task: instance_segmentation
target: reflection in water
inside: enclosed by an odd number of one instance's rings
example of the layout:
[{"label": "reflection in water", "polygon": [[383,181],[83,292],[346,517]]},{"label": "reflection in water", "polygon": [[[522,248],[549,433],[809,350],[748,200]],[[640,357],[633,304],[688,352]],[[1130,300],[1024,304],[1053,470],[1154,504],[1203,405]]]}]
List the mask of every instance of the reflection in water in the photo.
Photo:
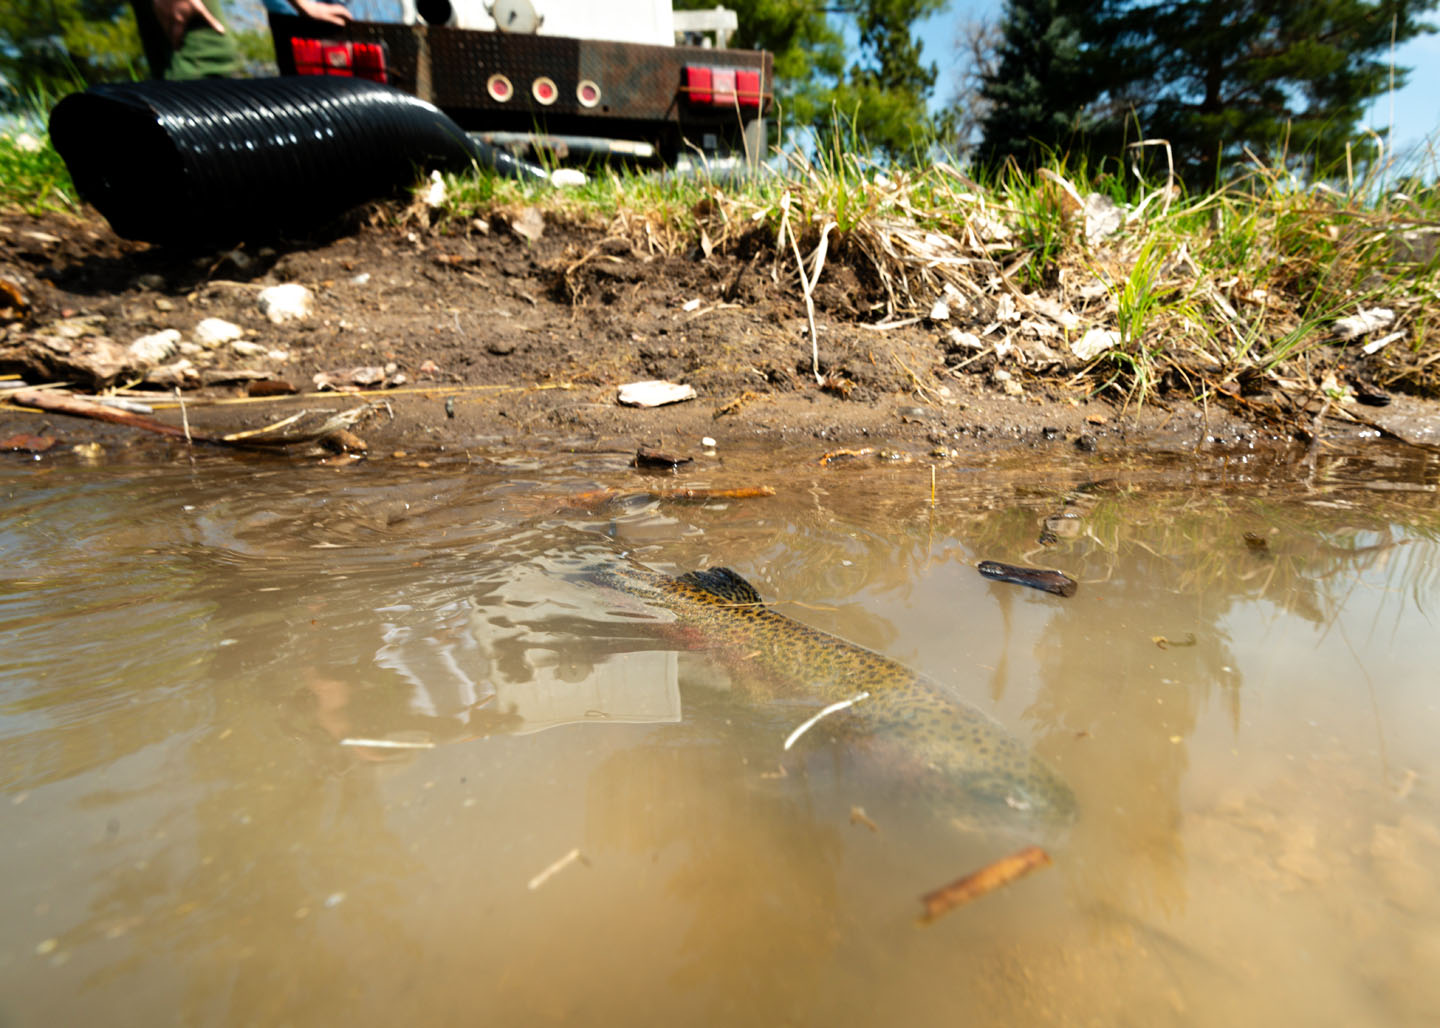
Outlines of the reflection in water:
[{"label": "reflection in water", "polygon": [[[344,474],[265,463],[109,471],[0,467],[6,569],[0,591],[0,863],[14,887],[0,894],[0,1024],[107,1020],[327,1024],[343,1019],[578,1021],[1097,1023],[1432,1023],[1439,1018],[1440,820],[1435,733],[1436,468],[1423,459],[1378,449],[1372,457],[1319,457],[1301,479],[1251,460],[1114,462],[1040,474],[1031,464],[939,470],[939,503],[930,506],[928,467],[784,469],[785,495],[755,503],[568,511],[563,496],[629,480],[622,458],[496,458],[407,477],[361,466]],[[678,653],[662,612],[576,582],[577,569],[621,555],[658,569],[733,565],[790,616],[903,661],[1021,734],[1076,790],[1082,815],[1053,848],[1055,867],[917,931],[917,895],[1014,848],[1014,840],[948,826],[924,793],[843,738],[781,765],[780,741],[812,709],[782,701],[708,650]],[[983,580],[972,565],[982,558],[1061,569],[1081,584],[1069,600]],[[534,876],[573,848],[584,857],[532,890]],[[732,458],[730,471],[749,482],[770,476],[763,461]],[[849,819],[862,806],[877,832]]]}]

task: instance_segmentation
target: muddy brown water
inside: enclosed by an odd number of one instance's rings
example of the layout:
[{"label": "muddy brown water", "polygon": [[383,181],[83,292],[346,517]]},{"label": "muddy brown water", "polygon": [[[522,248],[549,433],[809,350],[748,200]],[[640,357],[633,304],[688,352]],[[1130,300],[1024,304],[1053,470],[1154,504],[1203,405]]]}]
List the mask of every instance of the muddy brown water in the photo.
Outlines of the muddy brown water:
[{"label": "muddy brown water", "polygon": [[[425,467],[367,464],[340,469],[203,456],[193,464],[112,467],[14,458],[1,465],[0,729],[0,1025],[450,1023],[1422,1025],[1440,1017],[1440,696],[1436,690],[1440,466],[1416,455],[1378,448],[1296,464],[1240,453],[1076,461],[1049,468],[1013,458],[935,468],[921,462],[818,466],[763,452],[699,463],[684,484],[778,486],[774,499],[695,503],[572,500],[586,491],[673,483],[638,477],[619,454],[478,453]],[[730,565],[788,614],[923,670],[1032,745],[1074,788],[1079,817],[1044,842],[1054,864],[921,928],[919,895],[1034,840],[933,809],[835,742],[787,756],[781,742],[809,710],[758,703],[702,650],[682,651],[639,610],[573,578],[583,562],[624,557],[668,570]],[[1061,569],[1081,583],[1070,599],[983,580],[973,565],[985,558]]]}]

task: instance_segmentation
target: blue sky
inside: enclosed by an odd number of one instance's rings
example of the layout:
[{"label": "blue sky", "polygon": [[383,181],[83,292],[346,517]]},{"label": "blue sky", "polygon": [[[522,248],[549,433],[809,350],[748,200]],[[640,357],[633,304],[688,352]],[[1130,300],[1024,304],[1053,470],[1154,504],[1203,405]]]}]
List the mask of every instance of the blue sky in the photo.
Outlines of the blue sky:
[{"label": "blue sky", "polygon": [[[1393,104],[1395,149],[1403,158],[1407,150],[1423,149],[1427,141],[1440,147],[1440,43],[1440,32],[1420,36],[1396,49],[1396,66],[1412,68],[1407,85],[1394,93]],[[958,77],[955,42],[962,24],[976,18],[999,19],[1003,5],[1002,0],[952,0],[947,10],[920,23],[917,34],[923,43],[924,59],[938,62],[940,73],[935,99],[938,104],[945,104],[954,94]],[[1382,130],[1390,123],[1392,99],[1386,94],[1377,99],[1370,111],[1368,125]]]}]

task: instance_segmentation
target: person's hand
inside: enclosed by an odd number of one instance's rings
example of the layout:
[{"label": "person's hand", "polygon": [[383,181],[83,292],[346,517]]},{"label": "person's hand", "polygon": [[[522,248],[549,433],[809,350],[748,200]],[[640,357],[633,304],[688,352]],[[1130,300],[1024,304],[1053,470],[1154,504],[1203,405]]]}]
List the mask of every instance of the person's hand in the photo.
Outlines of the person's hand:
[{"label": "person's hand", "polygon": [[290,0],[294,7],[302,14],[312,19],[337,25],[341,25],[353,19],[350,11],[343,4],[319,2],[315,0]]},{"label": "person's hand", "polygon": [[153,8],[158,22],[169,38],[172,48],[179,49],[192,20],[198,16],[208,23],[213,30],[223,35],[226,31],[225,27],[207,7],[204,0],[153,0]]}]

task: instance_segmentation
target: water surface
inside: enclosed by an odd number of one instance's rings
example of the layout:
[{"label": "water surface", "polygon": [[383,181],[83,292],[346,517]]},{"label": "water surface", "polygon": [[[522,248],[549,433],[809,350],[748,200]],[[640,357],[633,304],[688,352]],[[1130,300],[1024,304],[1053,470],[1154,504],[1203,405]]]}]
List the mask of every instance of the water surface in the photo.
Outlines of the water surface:
[{"label": "water surface", "polygon": [[[0,1024],[668,1023],[723,1024],[1433,1024],[1440,1018],[1440,695],[1436,695],[1437,465],[1397,450],[1288,463],[1242,455],[1074,462],[1043,470],[1030,459],[936,467],[933,506],[929,464],[798,465],[790,455],[739,454],[688,475],[685,484],[778,486],[774,499],[687,504],[583,497],[592,490],[669,484],[636,476],[621,455],[472,454],[464,462],[331,468],[208,457],[193,465],[98,467],[11,459],[0,465],[0,874]],[[1054,865],[921,929],[919,895],[1031,841],[1024,833],[975,828],[886,776],[843,740],[792,759],[780,744],[808,710],[757,699],[705,650],[684,649],[643,610],[575,579],[586,562],[625,559],[672,571],[730,565],[788,614],[926,672],[1030,744],[1075,790],[1078,819],[1043,839]],[[1069,600],[984,580],[973,566],[983,558],[1059,568],[1082,583]]]}]

